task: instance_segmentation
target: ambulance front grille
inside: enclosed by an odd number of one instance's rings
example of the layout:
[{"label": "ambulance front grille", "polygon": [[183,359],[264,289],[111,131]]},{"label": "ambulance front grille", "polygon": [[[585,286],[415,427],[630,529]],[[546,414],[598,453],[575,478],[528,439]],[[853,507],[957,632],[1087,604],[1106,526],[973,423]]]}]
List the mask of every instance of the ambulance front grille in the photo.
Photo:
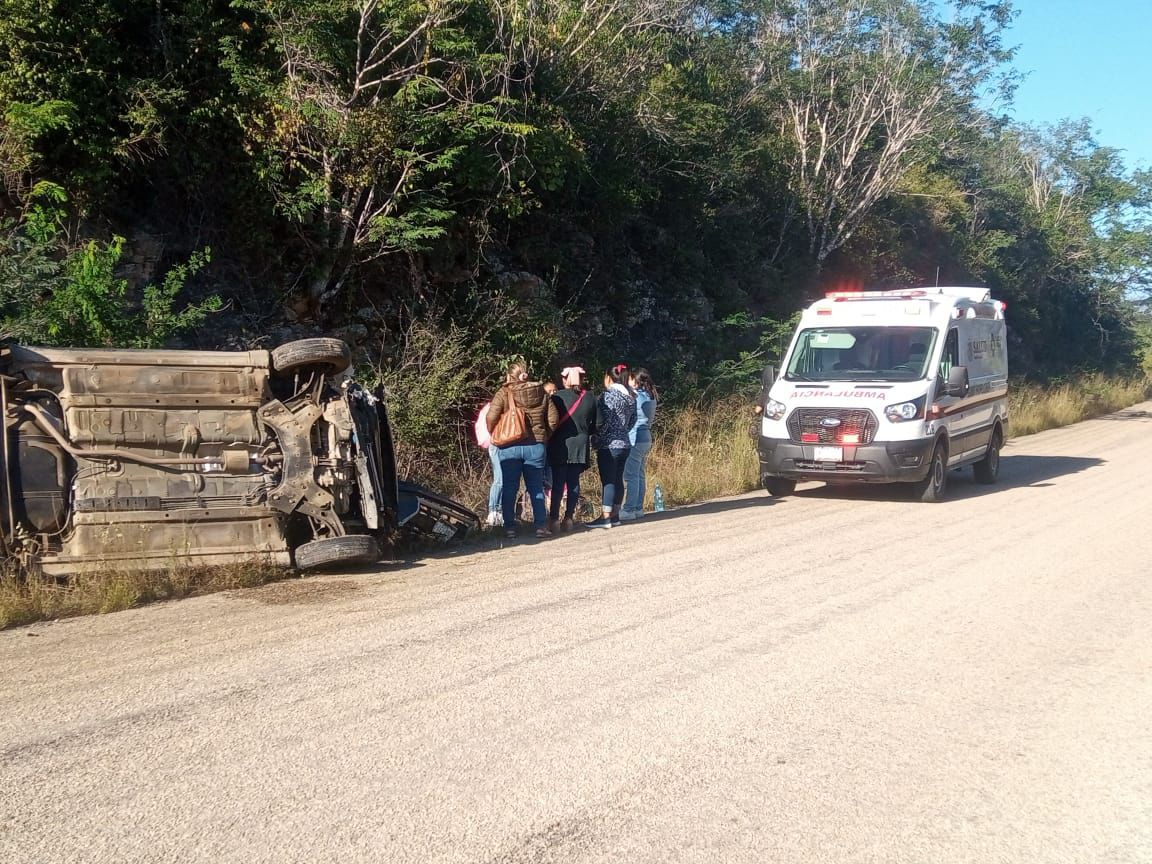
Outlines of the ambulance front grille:
[{"label": "ambulance front grille", "polygon": [[869,409],[799,408],[792,412],[788,419],[787,424],[791,441],[796,444],[842,444],[844,435],[858,435],[858,444],[872,444],[879,425],[876,417]]}]

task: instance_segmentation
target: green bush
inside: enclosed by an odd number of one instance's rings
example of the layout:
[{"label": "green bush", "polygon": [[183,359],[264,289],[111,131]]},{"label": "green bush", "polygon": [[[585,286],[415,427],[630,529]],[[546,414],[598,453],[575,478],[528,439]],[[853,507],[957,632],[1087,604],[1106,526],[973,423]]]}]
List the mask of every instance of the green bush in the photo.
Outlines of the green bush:
[{"label": "green bush", "polygon": [[70,245],[57,229],[58,220],[47,206],[32,206],[23,221],[11,220],[0,223],[0,336],[46,346],[151,348],[162,346],[176,334],[200,325],[210,313],[221,309],[219,296],[178,308],[175,300],[188,280],[210,262],[210,249],[195,252],[186,262],[171,268],[160,283],[146,285],[138,298],[131,295],[127,281],[117,277],[115,272],[123,253],[124,238],[116,236],[106,243],[94,241]]}]

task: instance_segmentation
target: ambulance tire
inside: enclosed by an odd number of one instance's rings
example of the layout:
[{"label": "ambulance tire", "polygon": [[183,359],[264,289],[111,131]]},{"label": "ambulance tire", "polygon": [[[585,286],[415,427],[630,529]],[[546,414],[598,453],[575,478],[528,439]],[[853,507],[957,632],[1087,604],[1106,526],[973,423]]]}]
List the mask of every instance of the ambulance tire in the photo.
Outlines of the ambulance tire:
[{"label": "ambulance tire", "polygon": [[939,441],[933,451],[927,475],[924,479],[913,484],[914,494],[919,501],[927,503],[935,503],[943,500],[947,484],[948,475],[947,458],[947,447],[944,441]]},{"label": "ambulance tire", "polygon": [[786,497],[792,495],[795,491],[797,483],[795,479],[768,476],[763,478],[763,486],[770,496],[775,497]]},{"label": "ambulance tire", "polygon": [[1000,452],[1003,442],[1002,430],[997,426],[990,441],[987,452],[984,458],[973,465],[975,482],[987,485],[993,484],[997,481],[1000,468]]}]

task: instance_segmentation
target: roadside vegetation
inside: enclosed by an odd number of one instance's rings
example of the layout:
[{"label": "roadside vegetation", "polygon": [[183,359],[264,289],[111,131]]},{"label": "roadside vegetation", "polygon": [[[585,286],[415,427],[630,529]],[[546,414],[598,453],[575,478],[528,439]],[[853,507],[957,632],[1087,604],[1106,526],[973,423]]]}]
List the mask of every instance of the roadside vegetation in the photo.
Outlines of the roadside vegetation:
[{"label": "roadside vegetation", "polygon": [[103,569],[77,575],[67,580],[58,580],[45,577],[26,577],[9,568],[0,575],[0,629],[46,620],[120,611],[151,603],[243,588],[250,588],[296,576],[295,571],[255,560],[217,567],[189,567],[175,564],[163,570],[148,572]]},{"label": "roadside vegetation", "polygon": [[[469,414],[509,354],[523,354],[535,369],[556,371],[570,360],[643,363],[660,382],[723,375],[740,353],[759,351],[761,336],[829,287],[982,284],[1007,303],[1014,372],[1032,377],[1131,372],[1136,359],[1133,300],[1147,295],[1152,247],[1152,173],[1132,168],[1081,118],[1034,128],[1012,120],[1014,13],[1010,0],[538,0],[248,0],[146,4],[91,0],[82,15],[63,15],[51,4],[9,0],[0,19],[0,330],[24,341],[65,345],[168,344],[261,347],[309,335],[340,335],[355,343],[361,367],[381,367],[400,393],[420,391],[420,367],[407,352],[459,336],[479,368],[437,390],[439,429]],[[424,418],[410,412],[397,427],[405,439],[422,433]]]},{"label": "roadside vegetation", "polygon": [[1092,374],[1046,385],[1030,384],[1018,384],[1010,392],[1010,422],[1009,437],[1014,438],[1064,426],[1117,411],[1152,397],[1152,379],[1146,377],[1116,378]]}]

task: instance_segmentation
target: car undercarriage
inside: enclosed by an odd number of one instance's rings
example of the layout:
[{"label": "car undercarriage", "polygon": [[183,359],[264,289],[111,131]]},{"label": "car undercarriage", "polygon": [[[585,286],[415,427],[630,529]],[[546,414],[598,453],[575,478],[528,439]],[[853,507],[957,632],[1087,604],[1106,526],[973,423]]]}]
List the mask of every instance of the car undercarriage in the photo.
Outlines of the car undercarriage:
[{"label": "car undercarriage", "polygon": [[49,575],[70,575],[93,567],[164,568],[179,562],[207,566],[254,558],[305,569],[375,562],[396,531],[419,532],[438,539],[457,537],[476,526],[475,516],[464,507],[427,490],[398,482],[387,410],[381,393],[371,393],[346,374],[351,352],[341,340],[321,338],[288,343],[272,351],[244,352],[33,348],[7,344],[0,354],[0,399],[6,431],[1,447],[0,510],[6,558]]}]

